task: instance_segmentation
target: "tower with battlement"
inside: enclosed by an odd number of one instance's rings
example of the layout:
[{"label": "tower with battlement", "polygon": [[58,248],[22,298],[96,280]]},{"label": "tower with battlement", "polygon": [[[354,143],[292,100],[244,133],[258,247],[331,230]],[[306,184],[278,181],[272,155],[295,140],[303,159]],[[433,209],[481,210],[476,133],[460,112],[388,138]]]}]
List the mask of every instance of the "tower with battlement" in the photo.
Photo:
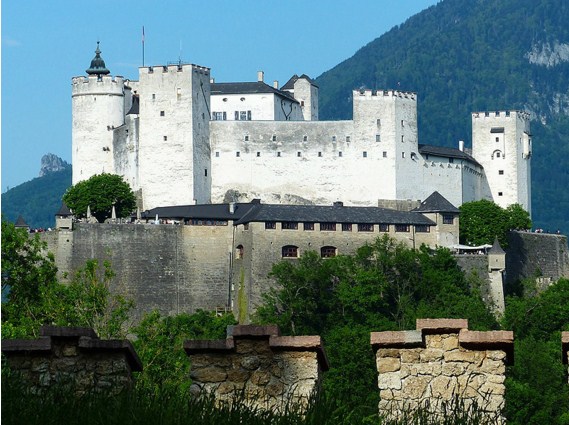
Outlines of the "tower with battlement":
[{"label": "tower with battlement", "polygon": [[124,123],[125,109],[125,85],[122,77],[111,77],[100,55],[99,44],[97,44],[96,55],[87,71],[88,77],[73,77],[72,82],[72,144],[73,184],[103,172],[114,173],[113,152],[113,129],[120,126]]},{"label": "tower with battlement", "polygon": [[518,203],[531,214],[531,163],[532,145],[530,129],[530,114],[522,111],[497,111],[493,112],[477,112],[472,114],[472,155],[483,166],[487,183],[487,189],[480,197],[492,200],[499,205],[504,208],[512,204]]}]

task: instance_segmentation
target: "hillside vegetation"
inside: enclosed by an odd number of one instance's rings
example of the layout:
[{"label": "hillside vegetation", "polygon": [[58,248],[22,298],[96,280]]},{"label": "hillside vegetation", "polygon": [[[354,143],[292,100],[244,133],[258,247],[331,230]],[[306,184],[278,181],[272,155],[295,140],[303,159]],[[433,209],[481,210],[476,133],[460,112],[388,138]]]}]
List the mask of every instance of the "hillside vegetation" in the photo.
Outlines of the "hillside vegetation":
[{"label": "hillside vegetation", "polygon": [[471,112],[514,109],[531,111],[534,148],[532,166],[532,213],[536,228],[569,231],[569,151],[569,3],[563,0],[445,0],[414,16],[364,47],[353,56],[317,78],[316,82],[320,88],[320,119],[348,119],[352,113],[351,90],[363,87],[377,89],[397,88],[418,93],[419,142],[427,144],[458,147],[458,140],[465,140],[468,146],[471,136]]}]

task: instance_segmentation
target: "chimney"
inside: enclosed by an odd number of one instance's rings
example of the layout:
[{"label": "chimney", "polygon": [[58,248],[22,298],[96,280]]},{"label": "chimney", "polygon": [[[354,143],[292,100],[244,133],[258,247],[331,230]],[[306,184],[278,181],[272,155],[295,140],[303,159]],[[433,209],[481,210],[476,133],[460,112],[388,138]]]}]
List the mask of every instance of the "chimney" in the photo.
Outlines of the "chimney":
[{"label": "chimney", "polygon": [[276,89],[278,89],[278,80],[274,80],[273,83],[273,87]]},{"label": "chimney", "polygon": [[264,72],[262,71],[258,71],[257,76],[258,83],[259,82],[264,82]]},{"label": "chimney", "polygon": [[229,212],[230,214],[234,214],[235,212],[236,203],[234,202],[230,202],[229,205]]},{"label": "chimney", "polygon": [[464,152],[464,142],[465,141],[461,140],[459,142],[459,150],[462,152]]},{"label": "chimney", "polygon": [[211,77],[210,80],[210,84],[214,84],[215,82],[215,78]]}]

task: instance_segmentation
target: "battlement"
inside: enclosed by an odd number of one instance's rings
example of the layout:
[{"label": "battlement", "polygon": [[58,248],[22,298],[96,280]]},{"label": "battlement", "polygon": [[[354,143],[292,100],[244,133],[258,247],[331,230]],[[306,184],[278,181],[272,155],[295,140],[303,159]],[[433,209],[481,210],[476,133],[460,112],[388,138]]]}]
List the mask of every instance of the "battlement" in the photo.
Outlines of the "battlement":
[{"label": "battlement", "polygon": [[201,74],[208,75],[210,74],[210,68],[194,64],[171,64],[167,65],[160,65],[156,66],[140,67],[139,70],[140,75],[145,74],[165,73],[170,72],[189,72],[193,71]]},{"label": "battlement", "polygon": [[396,90],[369,90],[353,90],[353,99],[355,100],[361,98],[369,99],[372,98],[387,98],[385,97],[394,98],[403,98],[412,100],[416,101],[417,94],[415,92],[411,92]]},{"label": "battlement", "polygon": [[110,75],[99,77],[95,75],[90,76],[81,76],[72,78],[72,96],[87,94],[113,94],[122,96],[125,83],[124,77],[120,76],[110,76]]},{"label": "battlement", "polygon": [[472,113],[472,119],[480,119],[491,118],[489,119],[500,118],[502,119],[507,118],[513,118],[518,117],[529,122],[531,115],[529,112],[524,111],[512,110],[506,110],[504,111],[481,111]]}]

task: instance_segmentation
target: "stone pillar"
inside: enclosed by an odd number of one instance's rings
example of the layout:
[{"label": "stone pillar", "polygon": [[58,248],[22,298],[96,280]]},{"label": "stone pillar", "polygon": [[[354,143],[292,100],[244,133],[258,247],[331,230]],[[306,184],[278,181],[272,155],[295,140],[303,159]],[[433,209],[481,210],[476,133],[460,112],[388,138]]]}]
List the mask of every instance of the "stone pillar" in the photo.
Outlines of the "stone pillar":
[{"label": "stone pillar", "polygon": [[393,419],[401,419],[404,413],[420,408],[426,409],[435,416],[442,414],[443,408],[462,403],[465,409],[469,409],[474,403],[497,423],[505,422],[500,412],[504,408],[505,378],[506,361],[513,362],[513,331],[498,331],[480,332],[468,330],[468,321],[464,319],[417,319],[416,330],[404,331],[371,332],[371,344],[376,354],[380,398],[379,413]]},{"label": "stone pillar", "polygon": [[309,399],[319,389],[322,372],[328,370],[329,365],[319,336],[281,336],[278,326],[237,325],[228,327],[226,340],[190,340],[183,344],[191,362],[192,395],[204,392],[213,393],[218,401],[230,402],[238,400],[250,406],[263,409],[280,410],[290,403],[296,407],[306,407]]},{"label": "stone pillar", "polygon": [[[565,331],[567,332],[562,332],[562,347],[563,363],[565,364],[569,364],[569,332]],[[569,366],[568,368],[568,384],[569,382]]]},{"label": "stone pillar", "polygon": [[133,385],[132,371],[142,371],[142,364],[130,342],[126,340],[100,340],[92,328],[43,326],[40,330],[40,339],[26,339],[2,340],[2,352],[11,371],[16,372],[31,386],[33,392],[38,393],[54,385],[68,385],[76,394],[81,395],[90,391],[103,391],[116,394]]}]

